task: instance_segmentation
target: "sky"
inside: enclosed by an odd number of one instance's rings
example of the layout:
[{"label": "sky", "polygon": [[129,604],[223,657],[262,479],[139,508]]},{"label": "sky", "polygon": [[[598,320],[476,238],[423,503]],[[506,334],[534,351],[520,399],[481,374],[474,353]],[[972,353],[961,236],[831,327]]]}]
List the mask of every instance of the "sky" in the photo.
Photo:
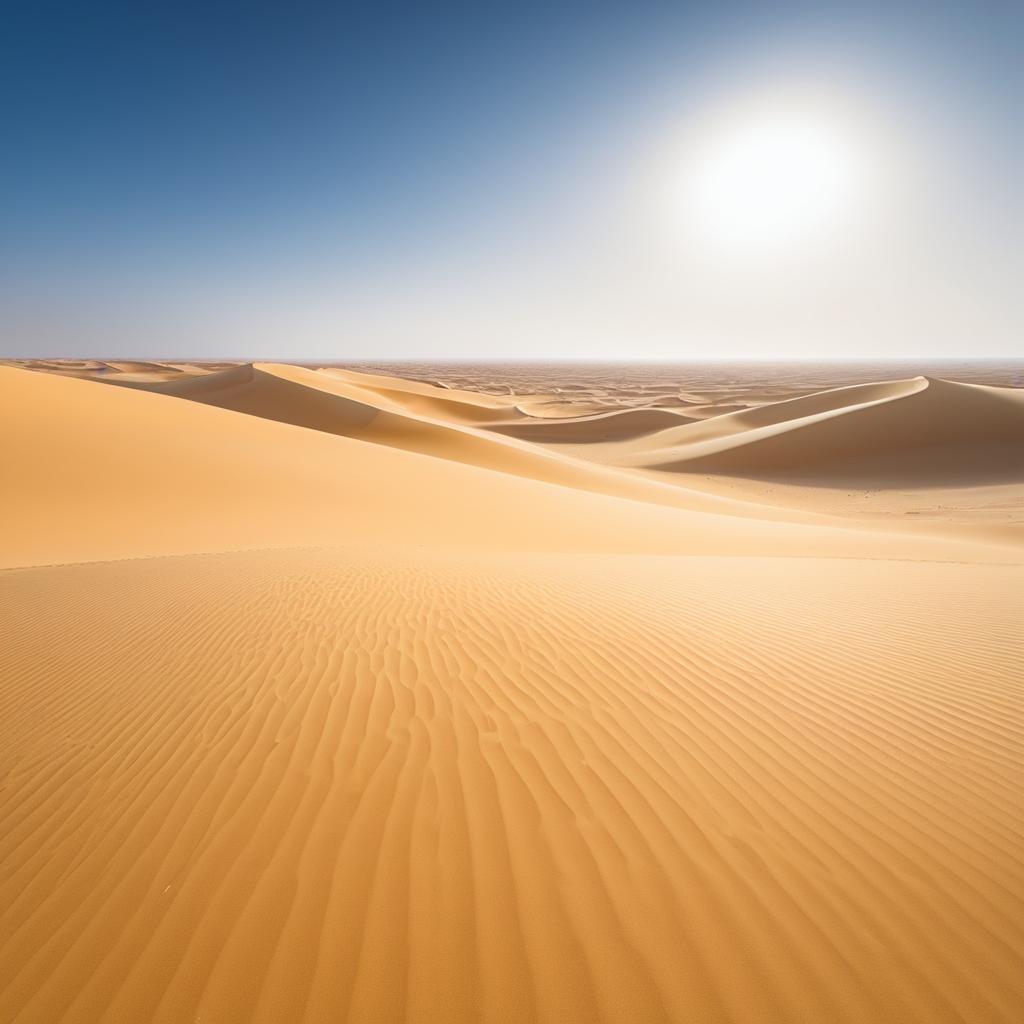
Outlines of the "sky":
[{"label": "sky", "polygon": [[1020,354],[1024,155],[1021,108],[1024,7],[1017,2],[712,2],[330,3],[63,3],[6,0],[0,47],[0,356],[253,358],[310,361],[575,359],[624,360],[1005,357]]}]

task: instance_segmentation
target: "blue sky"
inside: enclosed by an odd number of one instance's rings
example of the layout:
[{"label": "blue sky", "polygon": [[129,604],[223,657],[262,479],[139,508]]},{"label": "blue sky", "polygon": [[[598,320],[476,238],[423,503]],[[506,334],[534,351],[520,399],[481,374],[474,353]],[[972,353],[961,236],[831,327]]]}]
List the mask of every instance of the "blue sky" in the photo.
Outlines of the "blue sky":
[{"label": "blue sky", "polygon": [[[617,3],[457,4],[63,4],[8,2],[0,53],[0,317],[4,354],[279,357],[292,359],[471,358],[646,358],[1010,354],[1016,350],[1020,321],[1014,295],[1020,246],[1020,14],[1013,3],[913,4]],[[876,198],[855,213],[874,232],[857,250],[813,259],[820,281],[797,261],[717,265],[698,249],[673,246],[669,192],[693,152],[676,144],[703,115],[784,87],[790,95],[842,97],[835,110],[856,108],[885,164]]]}]

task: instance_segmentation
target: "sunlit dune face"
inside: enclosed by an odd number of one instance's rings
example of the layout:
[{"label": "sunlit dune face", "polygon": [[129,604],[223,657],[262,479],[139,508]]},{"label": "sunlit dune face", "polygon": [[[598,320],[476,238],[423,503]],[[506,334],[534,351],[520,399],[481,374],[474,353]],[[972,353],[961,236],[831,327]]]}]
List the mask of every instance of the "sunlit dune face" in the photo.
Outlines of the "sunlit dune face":
[{"label": "sunlit dune face", "polygon": [[770,257],[815,244],[839,231],[856,217],[862,199],[864,157],[850,133],[844,132],[840,119],[785,107],[756,105],[705,127],[690,144],[683,165],[679,200],[687,234],[717,251]]}]

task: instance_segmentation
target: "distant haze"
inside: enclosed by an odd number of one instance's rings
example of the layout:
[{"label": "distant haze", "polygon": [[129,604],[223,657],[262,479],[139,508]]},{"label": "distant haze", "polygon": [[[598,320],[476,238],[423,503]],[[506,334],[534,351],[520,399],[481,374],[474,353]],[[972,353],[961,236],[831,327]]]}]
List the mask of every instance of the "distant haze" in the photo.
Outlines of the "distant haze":
[{"label": "distant haze", "polygon": [[1010,3],[640,4],[528,4],[505,8],[384,4],[354,14],[344,6],[262,4],[251,10],[68,4],[21,5],[6,18],[0,65],[4,160],[0,163],[0,356],[269,358],[295,361],[860,359],[1008,358],[1021,350],[1022,152],[1019,112],[1024,15]]}]

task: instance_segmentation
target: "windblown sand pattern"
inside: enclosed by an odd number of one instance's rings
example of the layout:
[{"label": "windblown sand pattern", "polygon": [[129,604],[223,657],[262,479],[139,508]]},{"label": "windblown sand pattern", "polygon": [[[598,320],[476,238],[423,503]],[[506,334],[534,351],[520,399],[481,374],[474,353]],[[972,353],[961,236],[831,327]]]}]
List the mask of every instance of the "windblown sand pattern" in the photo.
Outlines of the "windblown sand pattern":
[{"label": "windblown sand pattern", "polygon": [[[0,366],[4,501],[0,593],[0,1019],[22,1022],[744,1022],[1018,1022],[1024,1015],[1024,763],[1021,536],[1014,511],[1024,473],[1021,393],[1006,385],[916,377],[703,416],[664,406],[559,416],[533,415],[531,400],[333,369],[262,364],[158,370],[127,369],[120,387]],[[941,472],[949,514],[905,517],[899,472]],[[836,479],[883,497],[889,513],[845,515],[830,498]],[[704,472],[709,456],[768,455]],[[1009,506],[1000,517],[978,511],[995,494]],[[682,466],[651,468],[667,449]]]}]

